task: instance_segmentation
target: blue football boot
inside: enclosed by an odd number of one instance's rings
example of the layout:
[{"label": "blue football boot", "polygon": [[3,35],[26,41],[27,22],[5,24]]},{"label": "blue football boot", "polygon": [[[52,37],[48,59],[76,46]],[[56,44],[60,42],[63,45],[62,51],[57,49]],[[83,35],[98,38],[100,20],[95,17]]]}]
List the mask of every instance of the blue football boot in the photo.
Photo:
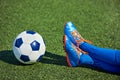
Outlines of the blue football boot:
[{"label": "blue football boot", "polygon": [[64,35],[63,38],[64,49],[66,53],[66,60],[69,67],[74,67],[79,65],[80,64],[79,60],[80,62],[80,56],[82,55],[81,50],[72,43],[66,35]]},{"label": "blue football boot", "polygon": [[79,47],[80,43],[85,42],[92,43],[90,41],[86,40],[81,36],[72,22],[67,22],[64,27],[64,34],[66,34],[73,44]]},{"label": "blue football boot", "polygon": [[75,46],[69,39],[66,34],[65,36],[64,34],[63,39],[64,49],[66,53],[66,60],[69,67],[73,67],[81,65],[93,65],[94,61],[92,59],[88,54],[84,54],[80,48]]}]

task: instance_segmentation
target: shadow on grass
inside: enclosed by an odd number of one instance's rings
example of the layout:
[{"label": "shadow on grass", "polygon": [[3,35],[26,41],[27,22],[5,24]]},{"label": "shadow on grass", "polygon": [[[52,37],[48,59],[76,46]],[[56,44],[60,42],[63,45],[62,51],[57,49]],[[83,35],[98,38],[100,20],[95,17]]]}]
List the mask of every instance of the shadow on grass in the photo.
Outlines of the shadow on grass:
[{"label": "shadow on grass", "polygon": [[[54,54],[50,52],[47,52],[47,50],[43,58],[40,62],[42,63],[49,64],[53,64],[57,65],[66,66],[66,64],[65,57],[63,56],[59,56],[61,55]],[[5,51],[0,51],[0,60],[1,60],[7,63],[15,65],[25,65],[21,63],[16,59],[12,50],[3,50]]]},{"label": "shadow on grass", "polygon": [[[41,63],[50,64],[63,66],[67,66],[67,65],[66,61],[65,56],[58,55],[53,53],[49,52],[46,51],[46,52],[42,60],[40,61]],[[28,66],[26,65],[25,65],[19,62],[15,57],[12,50],[3,50],[5,51],[0,51],[0,60],[4,61],[5,62],[10,64],[17,65]],[[100,69],[95,68],[90,66],[84,65],[80,65],[82,66],[77,66],[79,67],[90,68],[88,69],[96,70],[100,72],[109,73]],[[120,75],[120,74],[112,73],[110,74]]]},{"label": "shadow on grass", "polygon": [[48,64],[52,64],[64,66],[68,66],[67,65],[66,61],[65,56],[58,55],[54,53],[48,52],[46,50],[46,52],[43,58],[40,62]]},{"label": "shadow on grass", "polygon": [[7,63],[16,65],[20,65],[21,64],[15,57],[12,50],[3,50],[5,51],[0,51],[0,60],[1,60]]}]

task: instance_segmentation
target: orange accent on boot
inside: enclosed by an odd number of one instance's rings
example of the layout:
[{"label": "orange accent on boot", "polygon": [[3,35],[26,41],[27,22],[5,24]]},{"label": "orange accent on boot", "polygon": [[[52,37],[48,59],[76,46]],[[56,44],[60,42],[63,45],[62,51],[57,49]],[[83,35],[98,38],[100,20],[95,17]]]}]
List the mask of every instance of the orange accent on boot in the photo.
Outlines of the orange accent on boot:
[{"label": "orange accent on boot", "polygon": [[94,43],[89,40],[84,40],[84,41],[89,43],[92,44]]},{"label": "orange accent on boot", "polygon": [[85,54],[89,54],[88,53],[84,51],[78,47],[77,46],[77,50]]},{"label": "orange accent on boot", "polygon": [[[77,47],[79,47],[79,44],[82,42],[86,42],[92,44],[92,42],[88,40],[86,40],[82,38],[78,41],[76,41],[77,43]],[[79,48],[82,53],[87,54],[89,53],[87,52],[86,52]]]},{"label": "orange accent on boot", "polygon": [[69,67],[73,67],[72,66],[70,63],[69,56],[68,58],[68,53],[66,51],[66,47],[65,49],[66,43],[66,37],[67,36],[63,35],[63,38],[64,50],[66,54],[66,58],[67,64]]}]

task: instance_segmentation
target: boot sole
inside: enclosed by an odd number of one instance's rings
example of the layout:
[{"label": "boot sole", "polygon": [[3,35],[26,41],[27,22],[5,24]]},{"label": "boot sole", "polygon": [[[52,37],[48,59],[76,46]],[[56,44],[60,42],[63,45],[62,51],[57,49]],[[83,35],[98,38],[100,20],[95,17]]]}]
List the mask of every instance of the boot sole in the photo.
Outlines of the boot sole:
[{"label": "boot sole", "polygon": [[73,67],[72,66],[69,59],[68,54],[66,50],[66,35],[63,35],[63,38],[64,50],[66,54],[66,60],[69,67]]}]

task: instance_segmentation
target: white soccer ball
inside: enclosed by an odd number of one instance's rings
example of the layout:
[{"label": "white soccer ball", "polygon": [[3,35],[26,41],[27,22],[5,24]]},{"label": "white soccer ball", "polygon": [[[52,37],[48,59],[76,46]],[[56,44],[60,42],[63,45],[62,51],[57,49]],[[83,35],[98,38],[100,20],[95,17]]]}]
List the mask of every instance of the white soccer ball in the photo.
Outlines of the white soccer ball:
[{"label": "white soccer ball", "polygon": [[14,54],[17,59],[18,60],[22,63],[27,64],[31,64],[41,60],[43,56],[45,53],[46,47],[43,39],[41,35],[36,32],[29,30],[27,31],[25,31],[19,34],[15,39],[13,45],[13,50]]}]

